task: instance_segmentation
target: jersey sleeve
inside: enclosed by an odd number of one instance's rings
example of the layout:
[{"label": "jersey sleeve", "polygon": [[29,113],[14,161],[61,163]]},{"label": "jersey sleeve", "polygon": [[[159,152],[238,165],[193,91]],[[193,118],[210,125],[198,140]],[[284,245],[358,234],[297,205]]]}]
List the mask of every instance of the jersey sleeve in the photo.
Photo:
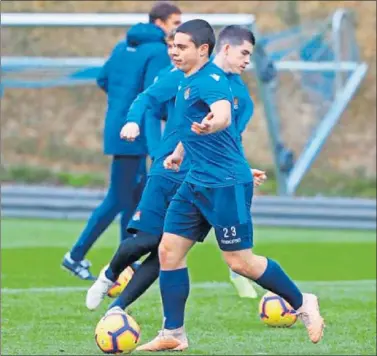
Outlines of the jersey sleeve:
[{"label": "jersey sleeve", "polygon": [[179,84],[182,77],[183,73],[179,71],[172,71],[162,77],[157,79],[154,84],[153,84],[140,94],[138,96],[132,104],[129,110],[127,115],[126,122],[135,122],[140,125],[144,116],[146,110],[155,106],[159,106],[165,103],[171,99],[176,96],[178,89]]},{"label": "jersey sleeve", "polygon": [[120,52],[121,46],[122,48],[121,43],[118,43],[114,48],[111,54],[101,69],[99,74],[96,80],[97,84],[103,91],[107,93],[108,91],[108,81],[110,69],[114,60],[114,59],[118,54]]},{"label": "jersey sleeve", "polygon": [[211,74],[206,77],[202,78],[202,80],[199,86],[199,94],[201,99],[209,106],[218,101],[225,100],[232,102],[232,95],[228,79],[224,76],[216,74]]},{"label": "jersey sleeve", "polygon": [[160,110],[152,109],[148,109],[145,114],[144,122],[145,128],[145,133],[148,151],[151,158],[154,159],[155,153],[160,145],[162,133],[161,130],[161,117]]}]

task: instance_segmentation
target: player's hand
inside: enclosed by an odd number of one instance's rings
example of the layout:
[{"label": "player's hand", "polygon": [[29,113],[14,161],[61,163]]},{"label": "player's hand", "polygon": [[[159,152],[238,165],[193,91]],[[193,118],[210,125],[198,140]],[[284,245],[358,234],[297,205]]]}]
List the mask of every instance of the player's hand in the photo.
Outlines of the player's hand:
[{"label": "player's hand", "polygon": [[130,122],[128,123],[122,127],[120,134],[121,139],[125,139],[125,140],[133,142],[140,134],[140,129],[138,124],[133,122]]},{"label": "player's hand", "polygon": [[201,123],[194,122],[191,127],[191,130],[195,133],[199,135],[203,135],[208,134],[212,132],[212,127],[211,122],[210,122],[213,117],[213,113],[211,112],[210,111],[204,119],[203,119]]},{"label": "player's hand", "polygon": [[181,164],[183,160],[181,156],[176,155],[173,153],[167,157],[166,158],[163,164],[165,169],[168,169],[176,171],[176,172],[179,171],[180,167]]},{"label": "player's hand", "polygon": [[257,169],[251,169],[251,171],[253,175],[253,181],[254,187],[257,187],[264,183],[267,179],[267,176],[265,172]]}]

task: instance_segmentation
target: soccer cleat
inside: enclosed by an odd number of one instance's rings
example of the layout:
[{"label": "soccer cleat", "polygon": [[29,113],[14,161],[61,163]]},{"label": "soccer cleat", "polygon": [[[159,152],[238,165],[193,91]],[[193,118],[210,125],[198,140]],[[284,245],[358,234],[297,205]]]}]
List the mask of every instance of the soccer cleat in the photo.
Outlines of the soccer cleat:
[{"label": "soccer cleat", "polygon": [[163,351],[185,351],[188,347],[188,340],[183,327],[173,330],[169,330],[165,329],[160,331],[157,337],[148,343],[147,343],[136,348],[137,351],[148,351],[152,352]]},{"label": "soccer cleat", "polygon": [[231,281],[234,285],[239,295],[239,297],[244,298],[252,298],[254,299],[258,297],[256,290],[254,289],[253,282],[245,277],[242,276],[237,274],[232,271],[231,271],[230,275],[230,279]]},{"label": "soccer cleat", "polygon": [[300,320],[302,321],[306,328],[310,339],[313,343],[318,343],[322,339],[325,325],[324,320],[320,315],[318,298],[314,294],[303,293],[303,305],[297,310],[297,314]]},{"label": "soccer cleat", "polygon": [[93,310],[97,308],[103,300],[107,294],[110,288],[113,286],[114,282],[108,279],[105,275],[105,269],[103,269],[98,277],[98,278],[89,289],[86,296],[86,305],[89,310]]},{"label": "soccer cleat", "polygon": [[126,315],[126,312],[125,311],[120,308],[122,307],[116,306],[113,307],[106,312],[105,315],[106,316],[113,314],[121,314]]},{"label": "soccer cleat", "polygon": [[89,261],[88,260],[74,261],[71,257],[70,252],[67,252],[64,257],[62,264],[62,268],[63,268],[70,272],[74,275],[78,277],[83,280],[94,280],[96,279],[91,273],[89,269],[91,265]]}]

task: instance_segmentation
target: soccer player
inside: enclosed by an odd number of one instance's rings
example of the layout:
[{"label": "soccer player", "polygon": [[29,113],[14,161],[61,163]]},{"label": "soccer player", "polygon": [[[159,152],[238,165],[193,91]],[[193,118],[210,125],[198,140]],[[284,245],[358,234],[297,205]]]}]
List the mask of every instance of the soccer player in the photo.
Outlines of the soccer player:
[{"label": "soccer player", "polygon": [[[173,153],[163,162],[167,169],[178,169],[182,162],[188,158],[191,166],[185,180],[176,193],[168,208],[164,225],[164,232],[159,248],[160,272],[159,277],[164,319],[163,326],[157,337],[147,344],[137,347],[141,351],[184,350],[188,348],[188,341],[184,327],[185,304],[190,291],[186,255],[195,243],[203,241],[211,227],[215,229],[215,234],[224,259],[232,270],[254,281],[262,287],[279,295],[290,303],[307,329],[310,340],[314,343],[319,342],[323,335],[324,322],[320,314],[318,300],[314,294],[303,294],[275,261],[256,255],[252,252],[253,240],[253,229],[250,209],[253,195],[252,176],[243,152],[232,117],[232,96],[227,79],[217,66],[208,61],[215,43],[215,35],[210,25],[205,20],[193,20],[182,24],[177,30],[174,41],[175,47],[175,64],[186,74],[176,98],[176,116],[179,120],[179,131],[181,141]],[[207,115],[210,111],[214,115],[210,120]]]},{"label": "soccer player", "polygon": [[[104,65],[97,80],[98,85],[107,95],[108,106],[104,128],[104,154],[112,156],[109,188],[103,201],[93,212],[80,236],[72,248],[64,257],[62,267],[82,279],[87,280],[95,279],[89,269],[90,263],[84,258],[91,247],[119,213],[121,213],[120,229],[121,233],[121,240],[128,238],[127,225],[140,198],[145,181],[146,169],[147,140],[144,133],[131,143],[121,139],[119,133],[124,123],[126,114],[134,99],[151,84],[159,71],[170,63],[165,41],[166,34],[176,28],[181,22],[181,10],[176,6],[166,2],[159,2],[154,5],[149,14],[149,24],[138,24],[129,29],[126,39],[117,44],[110,57]],[[145,131],[151,133],[161,130],[158,122],[148,121],[154,127],[148,127]],[[148,140],[150,146],[156,145]]]},{"label": "soccer player", "polygon": [[[164,169],[163,163],[166,157],[173,152],[178,142],[177,117],[174,116],[174,103],[179,84],[183,78],[183,72],[177,70],[173,65],[158,76],[156,83],[140,94],[131,107],[128,114],[127,123],[122,131],[122,136],[129,140],[134,140],[139,134],[144,111],[146,107],[156,107],[160,109],[161,104],[168,103],[168,119],[161,147],[158,151],[150,171],[147,185],[143,193],[141,201],[134,216],[129,225],[129,229],[133,232],[137,232],[137,237],[122,242],[112,260],[108,269],[102,273],[87,293],[86,305],[90,309],[95,309],[103,299],[124,268],[146,253],[151,253],[138,269],[126,288],[110,307],[119,307],[123,310],[127,307],[139,296],[157,279],[159,272],[159,266],[157,250],[163,230],[164,219],[169,202],[184,179],[190,165],[189,160],[184,160],[178,172]],[[241,141],[241,134],[251,117],[253,110],[253,105],[246,87],[238,75],[249,65],[251,51],[255,41],[253,34],[247,29],[237,26],[227,26],[220,32],[216,56],[213,61],[227,74],[234,96],[235,124]],[[246,280],[246,287],[240,288],[241,283],[236,284],[242,296],[254,291],[248,279],[237,275],[236,280]],[[261,184],[266,179],[264,172],[254,169],[255,185]]]}]

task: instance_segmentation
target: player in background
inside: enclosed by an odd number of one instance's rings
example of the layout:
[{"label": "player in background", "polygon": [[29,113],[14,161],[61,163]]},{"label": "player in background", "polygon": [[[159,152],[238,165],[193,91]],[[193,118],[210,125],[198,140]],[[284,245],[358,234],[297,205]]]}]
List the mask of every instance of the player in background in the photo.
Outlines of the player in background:
[{"label": "player in background", "polygon": [[166,2],[159,2],[154,5],[149,14],[149,23],[141,23],[131,27],[127,33],[126,39],[119,42],[104,65],[97,80],[97,84],[107,95],[108,104],[104,128],[104,154],[112,156],[109,188],[103,201],[93,212],[80,236],[72,248],[64,257],[62,267],[82,279],[87,280],[95,279],[89,270],[90,262],[84,258],[94,243],[113,221],[117,215],[121,214],[120,230],[121,241],[131,236],[127,231],[127,225],[140,198],[145,182],[146,169],[147,141],[150,147],[157,145],[153,142],[154,134],[161,130],[159,123],[152,120],[148,121],[152,126],[144,130],[149,134],[148,141],[143,131],[136,141],[131,143],[121,139],[119,133],[124,123],[125,115],[137,95],[151,85],[158,72],[170,63],[165,40],[166,34],[176,28],[181,22],[181,10],[176,6]]},{"label": "player in background", "polygon": [[[212,226],[224,259],[232,270],[254,281],[262,287],[281,296],[290,303],[307,329],[310,340],[314,343],[319,342],[323,335],[324,322],[320,314],[318,300],[314,294],[302,294],[300,290],[275,261],[253,254],[253,231],[251,215],[251,205],[253,192],[252,177],[239,140],[237,130],[233,120],[232,105],[233,97],[226,78],[216,65],[208,61],[215,44],[215,35],[210,25],[205,20],[192,20],[181,25],[177,30],[174,41],[175,48],[174,59],[177,67],[186,74],[177,94],[175,112],[180,121],[178,126],[181,141],[173,153],[164,162],[165,168],[177,170],[185,159],[189,159],[191,166],[188,174],[169,205],[166,215],[163,236],[159,246],[160,274],[159,278],[163,309],[163,326],[157,337],[150,342],[138,347],[138,351],[184,350],[188,348],[188,341],[184,327],[185,306],[190,290],[190,286],[186,258],[188,252],[196,242],[203,242]],[[210,111],[213,116],[210,120],[208,116]]]},{"label": "player in background", "polygon": [[[143,114],[147,107],[159,107],[164,104],[168,105],[168,119],[161,147],[157,152],[149,174],[148,182],[139,205],[134,216],[129,225],[130,232],[137,232],[137,237],[122,242],[110,263],[109,268],[101,274],[98,279],[89,290],[87,294],[86,304],[89,309],[96,309],[123,269],[143,255],[150,253],[148,257],[138,269],[125,289],[109,308],[119,307],[123,310],[135,300],[157,279],[159,272],[159,266],[157,250],[162,233],[165,214],[170,201],[187,174],[190,164],[189,160],[184,160],[178,172],[167,170],[162,166],[166,157],[173,152],[178,142],[177,117],[174,117],[174,103],[179,84],[183,78],[183,72],[178,70],[172,65],[164,74],[158,77],[157,81],[137,98],[129,110],[127,122],[122,131],[122,136],[132,141],[139,135]],[[251,51],[255,41],[253,34],[247,29],[237,26],[227,26],[219,33],[219,41],[214,62],[225,71],[230,83],[234,96],[235,123],[241,140],[241,134],[253,114],[253,104],[248,92],[248,88],[242,81],[239,74],[244,71],[250,60]],[[256,186],[260,185],[266,178],[264,172],[257,170],[253,170]],[[251,286],[249,280],[243,277],[237,277],[248,282],[247,286],[240,291],[246,293]],[[247,48],[238,48],[245,40],[248,44]],[[235,46],[239,51],[231,50]]]}]

